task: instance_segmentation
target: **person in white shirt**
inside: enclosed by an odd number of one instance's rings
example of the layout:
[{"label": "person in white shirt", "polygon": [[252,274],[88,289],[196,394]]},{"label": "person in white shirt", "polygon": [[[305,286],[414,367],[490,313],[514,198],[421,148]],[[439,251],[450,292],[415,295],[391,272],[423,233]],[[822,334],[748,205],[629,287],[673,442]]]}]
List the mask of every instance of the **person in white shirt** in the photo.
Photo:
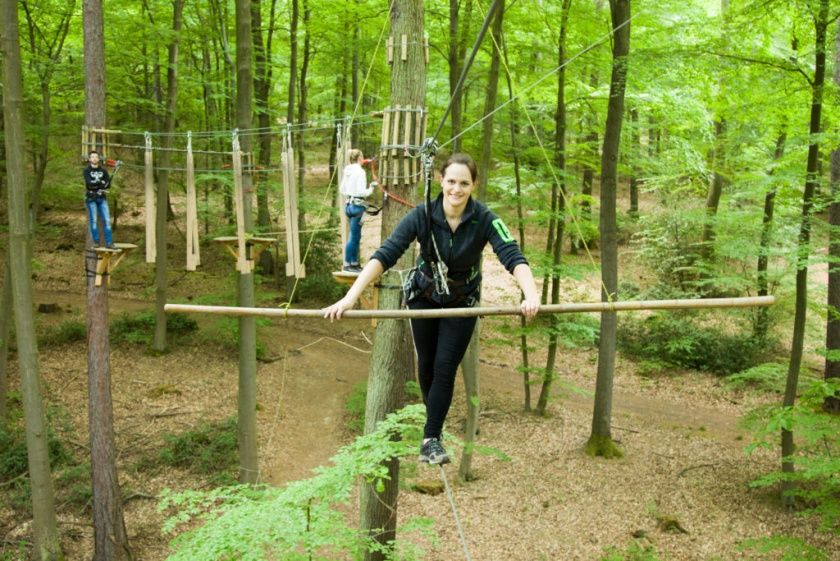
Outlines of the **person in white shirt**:
[{"label": "person in white shirt", "polygon": [[345,213],[350,222],[349,237],[344,252],[344,258],[343,271],[358,273],[361,269],[359,257],[362,225],[366,207],[365,200],[374,190],[375,183],[368,184],[366,174],[361,164],[363,157],[362,151],[358,149],[350,149],[348,156],[351,163],[345,166],[340,184],[340,191],[345,199]]}]

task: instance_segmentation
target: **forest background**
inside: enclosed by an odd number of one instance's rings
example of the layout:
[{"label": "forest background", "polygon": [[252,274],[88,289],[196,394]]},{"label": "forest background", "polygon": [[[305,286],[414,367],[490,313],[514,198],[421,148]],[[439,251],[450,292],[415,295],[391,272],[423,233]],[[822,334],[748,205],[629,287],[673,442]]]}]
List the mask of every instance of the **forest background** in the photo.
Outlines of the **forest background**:
[{"label": "forest background", "polygon": [[[737,384],[766,388],[783,407],[762,409],[753,427],[758,440],[773,448],[777,435],[797,435],[796,455],[788,447],[781,470],[761,480],[786,489],[786,505],[809,512],[834,534],[840,519],[836,382],[840,342],[835,312],[840,284],[830,270],[836,259],[840,164],[838,120],[840,5],[830,0],[750,2],[641,2],[633,5],[618,171],[621,207],[616,226],[618,241],[638,268],[619,273],[618,297],[644,299],[774,294],[777,306],[741,313],[655,314],[622,322],[616,344],[651,374],[686,368],[711,372]],[[432,131],[457,93],[441,139],[445,149],[474,153],[487,177],[479,196],[515,227],[549,299],[558,278],[582,279],[598,270],[601,151],[610,92],[615,3],[511,1],[481,49],[459,94],[454,85],[489,5],[484,1],[424,2],[428,58],[425,101]],[[217,0],[160,2],[149,0],[135,4],[104,2],[106,122],[116,146],[106,156],[124,161],[112,202],[116,228],[143,217],[134,200],[141,181],[146,137],[156,149],[155,183],[170,182],[173,214],[180,212],[187,131],[198,154],[199,217],[203,239],[233,234],[233,183],[227,158],[237,121],[236,5]],[[350,125],[351,143],[372,156],[380,150],[381,111],[390,103],[388,3],[367,1],[255,0],[238,4],[251,15],[249,66],[253,74],[253,126],[237,133],[252,140],[256,165],[255,232],[272,233],[283,228],[279,154],[284,137],[292,142],[301,206],[300,227],[334,227],[335,150],[338,131]],[[19,17],[27,193],[36,239],[49,234],[56,215],[81,206],[79,131],[85,122],[85,73],[82,3],[74,1],[23,0],[12,3]],[[314,307],[337,296],[328,272],[337,266],[334,232],[315,236],[298,298]],[[538,322],[527,332],[536,348],[599,344],[597,321],[578,318]],[[6,376],[8,335],[3,337],[2,383],[5,450],[21,439],[21,401]],[[520,367],[524,376],[534,376],[544,390],[533,405],[527,392],[524,407],[545,414],[556,369],[552,358],[545,367]],[[79,336],[71,323],[40,327],[41,346]],[[10,266],[5,267],[1,333],[12,332]],[[269,258],[261,270],[267,293],[271,279],[291,299],[280,268]],[[172,345],[158,314],[148,345],[161,353]],[[23,483],[26,469],[10,460],[2,473],[4,482]],[[811,552],[806,542],[772,538],[767,546]],[[521,334],[515,324],[494,326],[499,340]],[[192,296],[204,302],[230,303],[230,293]],[[826,282],[809,282],[808,268],[829,272]],[[149,327],[142,327],[120,324],[129,334]],[[9,200],[4,168],[3,203]]]}]

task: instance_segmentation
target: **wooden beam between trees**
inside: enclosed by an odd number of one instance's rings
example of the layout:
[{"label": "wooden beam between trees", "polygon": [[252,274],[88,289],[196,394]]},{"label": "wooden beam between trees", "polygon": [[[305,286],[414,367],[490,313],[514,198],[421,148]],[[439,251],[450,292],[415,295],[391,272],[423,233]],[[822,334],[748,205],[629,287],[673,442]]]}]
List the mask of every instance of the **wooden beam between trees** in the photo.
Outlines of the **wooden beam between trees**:
[{"label": "wooden beam between trees", "polygon": [[[541,306],[539,314],[558,313],[613,312],[624,311],[692,309],[727,308],[739,308],[769,306],[775,303],[775,296],[756,297],[630,301],[575,303],[545,305]],[[522,315],[519,306],[498,306],[492,307],[458,308],[411,310],[404,309],[348,310],[342,316],[349,319],[382,319],[485,316],[510,315]],[[292,317],[319,318],[323,317],[323,310],[269,308],[175,304],[166,304],[165,311],[171,313],[204,313],[233,316],[257,316],[287,318]]]}]

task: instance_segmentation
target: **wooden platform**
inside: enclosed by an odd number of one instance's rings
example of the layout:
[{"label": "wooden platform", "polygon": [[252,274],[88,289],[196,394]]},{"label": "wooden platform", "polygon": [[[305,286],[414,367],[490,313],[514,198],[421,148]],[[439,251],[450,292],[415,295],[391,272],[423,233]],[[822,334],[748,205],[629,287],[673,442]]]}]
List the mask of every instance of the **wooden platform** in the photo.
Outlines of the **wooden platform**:
[{"label": "wooden platform", "polygon": [[[375,283],[370,285],[360,296],[360,304],[363,309],[374,310],[378,307],[378,289]],[[359,273],[344,271],[334,271],[332,274],[334,279],[341,284],[351,286],[355,281],[359,275]],[[376,319],[372,317],[371,323],[374,327],[376,324]],[[369,295],[365,294],[369,292]]]},{"label": "wooden platform", "polygon": [[[250,263],[249,271],[253,271],[253,264],[258,258],[261,253],[269,246],[277,241],[275,238],[253,236],[249,237],[245,237],[245,253],[244,260]],[[238,245],[238,236],[223,236],[212,239],[214,242],[222,244],[225,248],[234,258],[239,264]]]},{"label": "wooden platform", "polygon": [[138,247],[137,245],[128,243],[114,243],[115,248],[99,247],[93,247],[92,249],[97,255],[97,262],[95,280],[95,286],[102,286],[103,276],[107,276],[109,285],[110,283],[111,274],[126,255]]}]

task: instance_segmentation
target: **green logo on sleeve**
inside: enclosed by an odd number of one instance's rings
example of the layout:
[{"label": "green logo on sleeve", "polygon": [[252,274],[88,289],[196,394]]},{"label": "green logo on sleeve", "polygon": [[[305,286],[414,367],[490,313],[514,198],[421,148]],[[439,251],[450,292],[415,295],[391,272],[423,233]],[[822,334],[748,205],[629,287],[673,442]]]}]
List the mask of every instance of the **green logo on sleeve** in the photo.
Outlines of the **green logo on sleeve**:
[{"label": "green logo on sleeve", "polygon": [[501,218],[496,218],[492,223],[493,227],[494,227],[504,243],[515,241],[511,234],[509,230]]}]

